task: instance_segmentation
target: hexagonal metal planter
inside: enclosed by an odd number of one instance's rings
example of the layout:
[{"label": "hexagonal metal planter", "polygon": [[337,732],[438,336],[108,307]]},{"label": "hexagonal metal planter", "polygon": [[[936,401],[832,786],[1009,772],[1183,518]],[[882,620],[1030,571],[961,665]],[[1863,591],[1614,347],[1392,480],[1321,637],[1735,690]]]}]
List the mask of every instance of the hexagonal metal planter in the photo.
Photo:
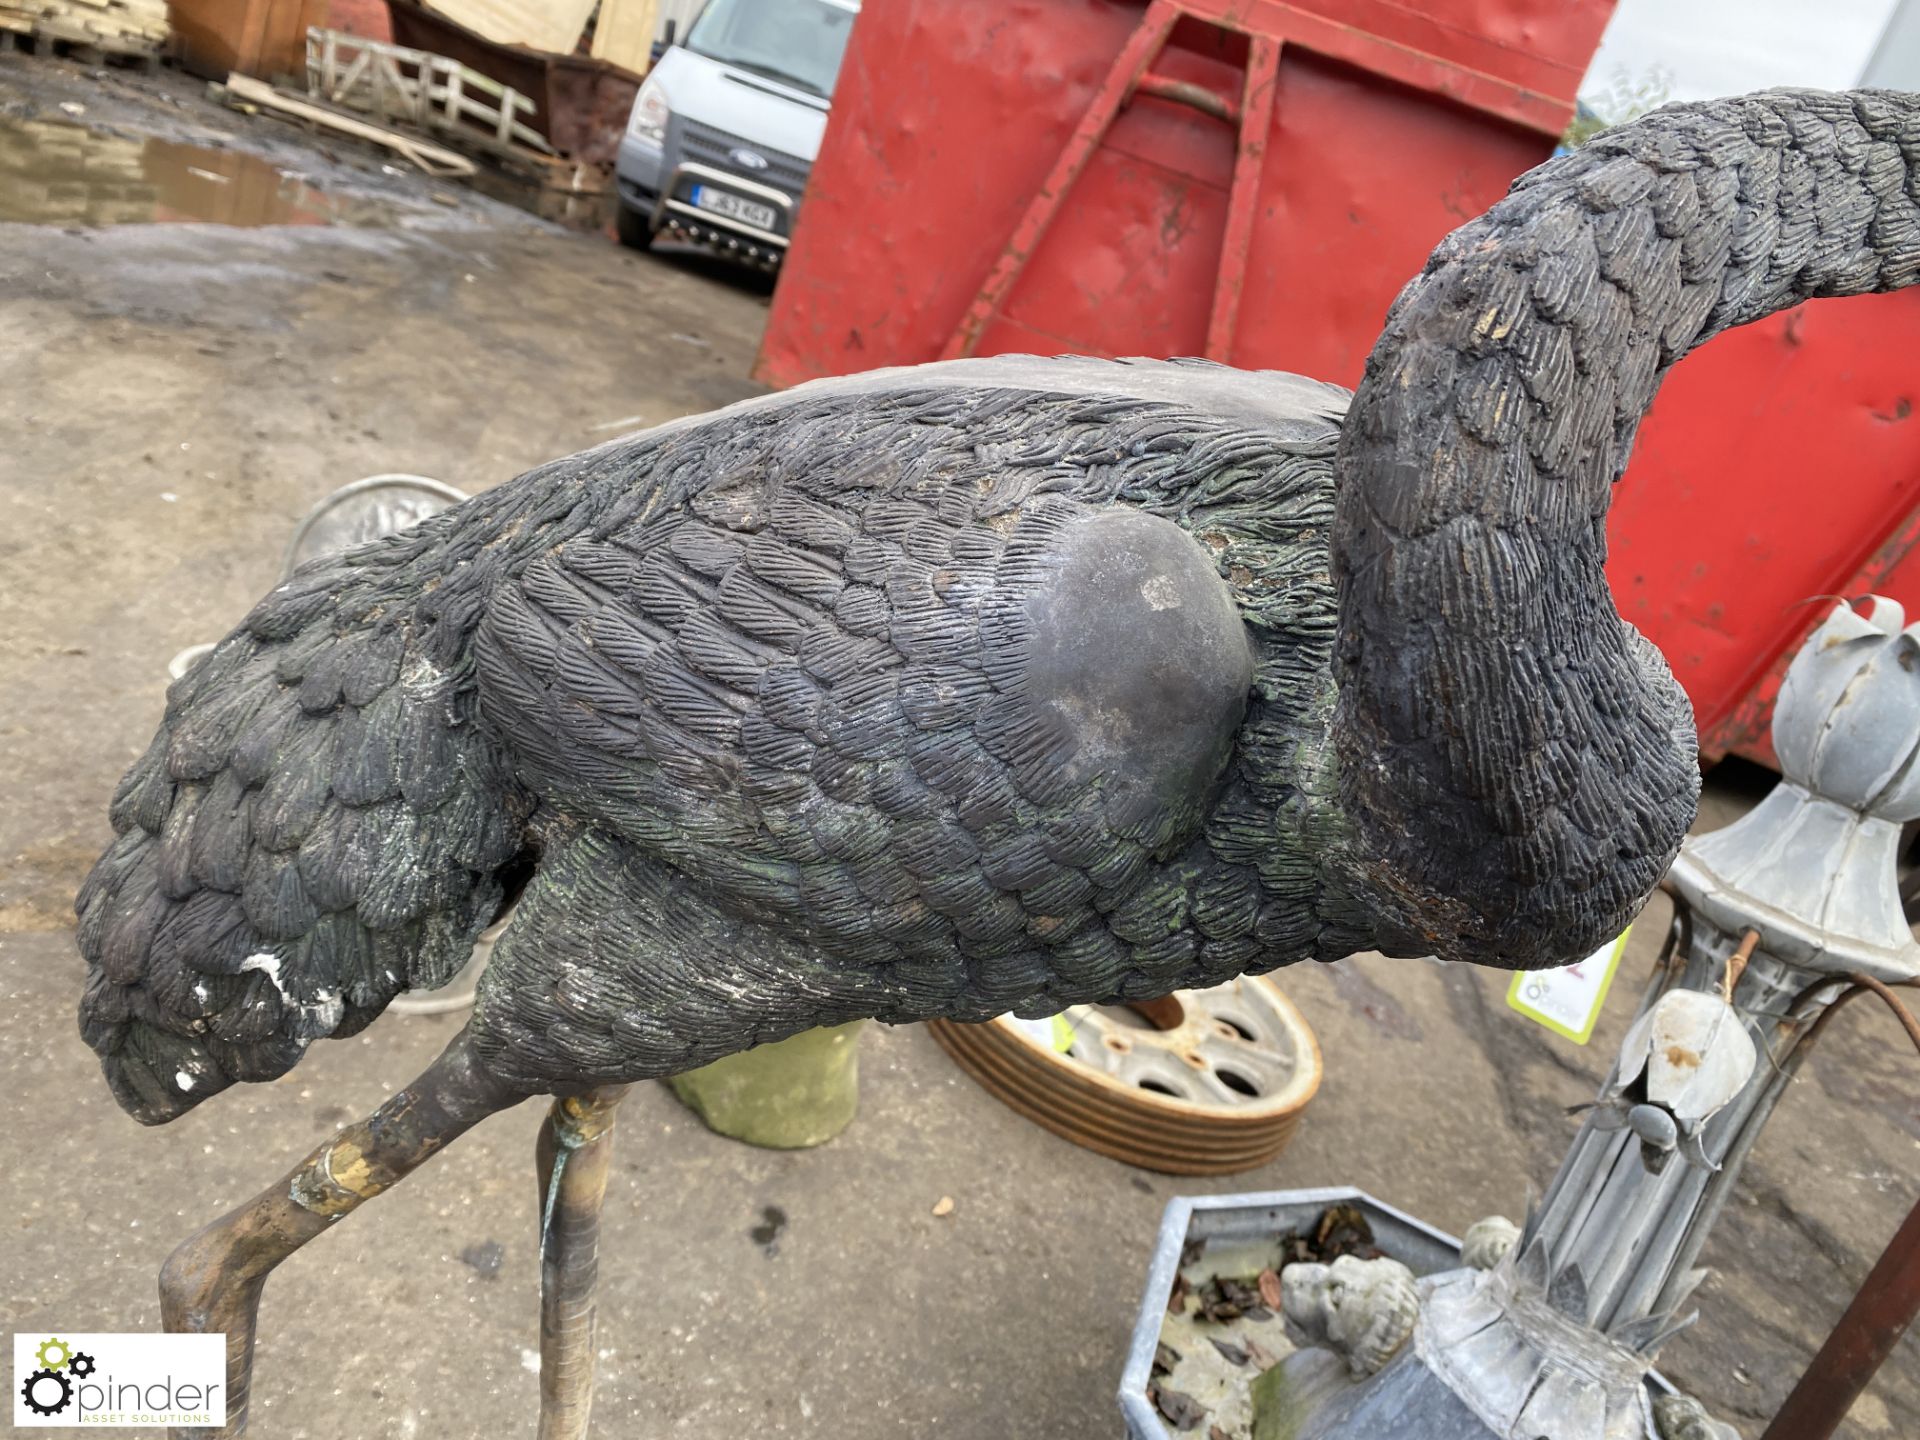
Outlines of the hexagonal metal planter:
[{"label": "hexagonal metal planter", "polygon": [[1163,1215],[1118,1394],[1128,1440],[1175,1440],[1146,1394],[1171,1291],[1186,1248],[1191,1242],[1254,1242],[1309,1228],[1330,1205],[1350,1205],[1364,1214],[1381,1249],[1421,1276],[1459,1268],[1460,1240],[1354,1188],[1334,1187],[1214,1196],[1181,1196],[1171,1199]]}]

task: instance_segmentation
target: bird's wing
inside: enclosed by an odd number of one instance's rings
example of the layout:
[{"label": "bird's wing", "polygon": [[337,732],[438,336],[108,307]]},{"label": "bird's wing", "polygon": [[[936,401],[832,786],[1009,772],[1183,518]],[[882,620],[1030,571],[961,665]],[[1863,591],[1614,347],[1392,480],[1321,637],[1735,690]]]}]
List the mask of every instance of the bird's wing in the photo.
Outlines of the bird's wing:
[{"label": "bird's wing", "polygon": [[454,590],[442,591],[441,624],[395,598],[428,589],[440,527],[307,569],[268,596],[233,634],[170,690],[165,718],[151,746],[123,780],[110,813],[118,836],[79,893],[79,943],[89,967],[81,1024],[123,1106],[149,1124],[172,1117],[233,1081],[271,1079],[291,1067],[312,1039],[359,1030],[401,989],[441,984],[457,970],[501,902],[500,870],[517,854],[526,804],[475,723],[475,692]]},{"label": "bird's wing", "polygon": [[[878,397],[683,432],[652,453],[653,479],[593,529],[554,545],[493,593],[476,645],[483,715],[511,743],[522,780],[553,804],[616,836],[753,918],[779,923],[847,963],[887,966],[931,1010],[954,1005],[963,987],[984,1012],[1032,1004],[1055,980],[1101,990],[1156,947],[1194,947],[1142,876],[1193,837],[1215,788],[1251,687],[1248,640],[1211,548],[1101,484],[1101,457],[1145,434],[1170,449],[1156,482],[1206,472],[1178,442],[1180,425],[1137,403],[984,392]],[[702,477],[675,494],[675,473]]]}]

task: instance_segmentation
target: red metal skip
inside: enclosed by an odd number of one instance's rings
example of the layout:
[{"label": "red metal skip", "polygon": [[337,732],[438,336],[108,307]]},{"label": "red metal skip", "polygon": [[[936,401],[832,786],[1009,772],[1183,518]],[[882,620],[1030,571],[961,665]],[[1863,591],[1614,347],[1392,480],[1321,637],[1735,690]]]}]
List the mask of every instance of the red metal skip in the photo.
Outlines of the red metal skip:
[{"label": "red metal skip", "polygon": [[[1353,382],[1386,306],[1438,237],[1498,198],[1516,174],[1543,159],[1572,112],[1573,93],[1613,0],[1467,0],[1421,9],[1384,0],[1182,0],[1145,7],[1136,0],[1015,0],[987,11],[961,0],[873,0],[862,13],[836,92],[833,120],[806,199],[807,219],[788,258],[756,373],[775,384],[936,357],[952,346],[959,353],[1201,354]],[[1272,107],[1272,124],[1238,129],[1248,100]],[[1238,167],[1244,203],[1228,245],[1228,211]],[[1235,323],[1208,336],[1223,291]],[[1250,35],[1268,42],[1250,75]]]},{"label": "red metal skip", "polygon": [[1721,337],[1673,371],[1644,424],[1610,518],[1609,574],[1621,612],[1659,645],[1694,701],[1704,752],[1711,758],[1735,752],[1774,766],[1769,732],[1772,704],[1788,660],[1828,607],[1816,597],[1887,593],[1920,620],[1920,414],[1920,293],[1816,302]]},{"label": "red metal skip", "polygon": [[[1442,235],[1500,198],[1516,175],[1548,156],[1614,0],[1152,0],[1017,0],[985,10],[964,0],[868,0],[841,75],[831,122],[755,371],[773,384],[977,352],[1197,355],[1354,384],[1391,299]],[[1765,758],[1774,667],[1819,615],[1805,598],[1875,584],[1920,606],[1920,563],[1902,566],[1920,524],[1920,377],[1910,359],[1920,330],[1920,295],[1811,306],[1723,339],[1675,372],[1645,427],[1615,510],[1611,572],[1622,611],[1661,646],[1694,700],[1709,755],[1735,750]]]}]

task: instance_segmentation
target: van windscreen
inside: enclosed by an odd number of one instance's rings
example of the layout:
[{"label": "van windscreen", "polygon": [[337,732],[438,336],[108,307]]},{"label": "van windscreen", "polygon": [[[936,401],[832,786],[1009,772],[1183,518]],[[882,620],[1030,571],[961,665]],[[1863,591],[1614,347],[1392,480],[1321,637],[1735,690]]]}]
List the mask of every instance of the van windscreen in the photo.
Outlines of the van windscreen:
[{"label": "van windscreen", "polygon": [[696,53],[824,98],[830,97],[858,7],[843,0],[712,0],[692,27],[684,44]]}]

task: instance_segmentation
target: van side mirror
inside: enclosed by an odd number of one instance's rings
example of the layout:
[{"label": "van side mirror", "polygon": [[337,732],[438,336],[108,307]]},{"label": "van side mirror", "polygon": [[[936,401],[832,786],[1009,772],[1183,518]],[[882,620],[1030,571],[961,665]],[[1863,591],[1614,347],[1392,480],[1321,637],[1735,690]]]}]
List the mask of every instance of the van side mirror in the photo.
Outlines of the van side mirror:
[{"label": "van side mirror", "polygon": [[649,51],[649,69],[660,61],[663,56],[676,42],[677,28],[675,19],[669,18],[666,22],[662,33],[652,44]]}]

